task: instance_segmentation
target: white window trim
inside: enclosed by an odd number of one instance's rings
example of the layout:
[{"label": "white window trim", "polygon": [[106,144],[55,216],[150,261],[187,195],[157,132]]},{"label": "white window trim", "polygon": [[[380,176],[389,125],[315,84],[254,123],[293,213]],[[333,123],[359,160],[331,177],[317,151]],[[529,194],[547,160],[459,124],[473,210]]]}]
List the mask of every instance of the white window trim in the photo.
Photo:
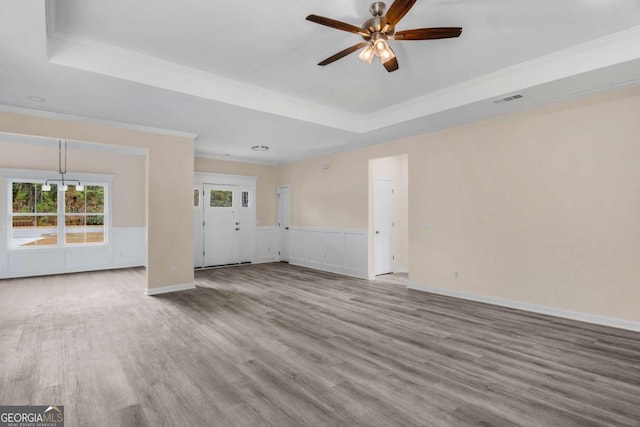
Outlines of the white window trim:
[{"label": "white window trim", "polygon": [[[71,182],[77,179],[84,185],[99,185],[105,187],[105,204],[106,208],[104,215],[105,239],[103,243],[88,243],[67,245],[64,241],[64,234],[59,230],[64,230],[64,221],[61,225],[58,220],[58,235],[62,237],[63,241],[54,246],[15,247],[11,246],[11,237],[9,232],[11,228],[12,186],[13,182],[43,182],[48,179],[58,179],[61,175],[56,171],[2,168],[0,172],[3,182],[4,195],[1,199],[2,219],[0,226],[0,238],[7,251],[67,250],[67,249],[96,247],[103,248],[109,246],[112,232],[111,220],[112,216],[112,200],[111,193],[112,189],[113,175],[109,174],[82,173],[70,171],[65,174]],[[58,215],[65,216],[64,205],[59,196],[58,201]]]}]

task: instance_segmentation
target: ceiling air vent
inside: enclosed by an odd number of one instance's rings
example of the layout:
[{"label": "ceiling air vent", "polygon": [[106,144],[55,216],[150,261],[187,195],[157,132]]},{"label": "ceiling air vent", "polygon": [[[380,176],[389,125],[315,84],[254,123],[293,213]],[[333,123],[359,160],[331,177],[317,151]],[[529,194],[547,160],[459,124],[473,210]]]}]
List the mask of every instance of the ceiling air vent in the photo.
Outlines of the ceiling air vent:
[{"label": "ceiling air vent", "polygon": [[495,104],[499,104],[505,102],[509,102],[523,98],[524,97],[520,94],[514,94],[503,98],[497,99],[493,101]]}]

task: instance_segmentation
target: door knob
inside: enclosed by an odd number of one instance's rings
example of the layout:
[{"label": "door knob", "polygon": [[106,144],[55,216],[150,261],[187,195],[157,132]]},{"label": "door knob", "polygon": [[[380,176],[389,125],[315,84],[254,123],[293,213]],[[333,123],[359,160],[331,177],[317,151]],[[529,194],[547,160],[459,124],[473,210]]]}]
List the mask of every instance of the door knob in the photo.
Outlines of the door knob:
[{"label": "door knob", "polygon": [[238,231],[241,229],[238,227],[236,227],[235,230]]},{"label": "door knob", "polygon": [[236,227],[237,226],[241,224],[239,222],[235,222]]},{"label": "door knob", "polygon": [[375,233],[376,234],[380,234],[380,231],[376,230]]},{"label": "door knob", "polygon": [[285,230],[289,230],[289,227],[285,227]]}]

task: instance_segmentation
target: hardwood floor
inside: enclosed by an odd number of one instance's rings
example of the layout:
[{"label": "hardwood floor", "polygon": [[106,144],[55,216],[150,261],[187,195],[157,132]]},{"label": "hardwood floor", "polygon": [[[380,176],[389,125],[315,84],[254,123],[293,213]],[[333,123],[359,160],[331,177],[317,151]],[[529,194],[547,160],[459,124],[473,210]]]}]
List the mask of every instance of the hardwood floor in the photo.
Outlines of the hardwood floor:
[{"label": "hardwood floor", "polygon": [[583,426],[640,426],[640,334],[412,291],[382,279],[371,282],[280,264],[266,264],[196,272],[197,289],[154,297],[144,297],[144,270],[135,269],[0,281],[0,404],[64,404],[67,426]]}]

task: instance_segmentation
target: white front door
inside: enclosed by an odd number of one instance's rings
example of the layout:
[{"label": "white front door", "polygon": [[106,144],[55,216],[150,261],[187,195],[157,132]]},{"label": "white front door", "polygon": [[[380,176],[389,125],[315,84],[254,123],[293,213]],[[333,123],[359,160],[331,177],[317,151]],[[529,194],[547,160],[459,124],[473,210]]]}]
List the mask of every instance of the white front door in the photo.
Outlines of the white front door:
[{"label": "white front door", "polygon": [[289,260],[289,239],[290,217],[290,188],[288,185],[278,186],[278,224],[280,243],[280,260],[288,262]]},{"label": "white front door", "polygon": [[374,275],[393,273],[394,251],[394,230],[395,222],[394,189],[393,182],[389,180],[374,178],[373,207],[374,237]]},{"label": "white front door", "polygon": [[243,263],[253,261],[255,246],[255,216],[254,193],[251,188],[232,185],[224,185],[204,184],[202,201],[204,206],[204,267]]}]

